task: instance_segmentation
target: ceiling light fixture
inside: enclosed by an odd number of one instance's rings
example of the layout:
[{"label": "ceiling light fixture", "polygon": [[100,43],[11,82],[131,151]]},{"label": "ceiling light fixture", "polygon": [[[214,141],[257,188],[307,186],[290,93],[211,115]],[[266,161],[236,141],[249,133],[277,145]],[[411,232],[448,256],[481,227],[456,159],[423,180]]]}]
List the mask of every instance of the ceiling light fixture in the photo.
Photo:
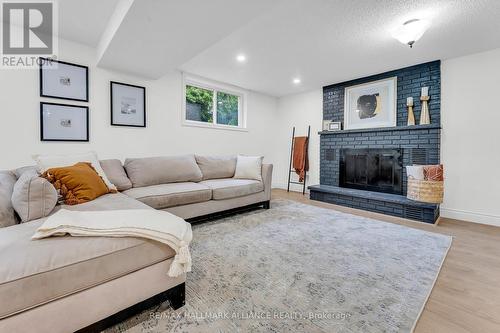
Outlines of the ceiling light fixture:
[{"label": "ceiling light fixture", "polygon": [[420,39],[428,28],[431,22],[425,20],[415,19],[407,21],[401,26],[393,32],[392,36],[399,41],[404,44],[409,45],[412,49],[413,44]]},{"label": "ceiling light fixture", "polygon": [[246,56],[243,54],[239,54],[238,56],[237,54],[236,60],[241,63],[245,62],[246,60]]},{"label": "ceiling light fixture", "polygon": [[299,78],[294,78],[293,81],[294,84],[300,84],[301,83],[301,79]]}]

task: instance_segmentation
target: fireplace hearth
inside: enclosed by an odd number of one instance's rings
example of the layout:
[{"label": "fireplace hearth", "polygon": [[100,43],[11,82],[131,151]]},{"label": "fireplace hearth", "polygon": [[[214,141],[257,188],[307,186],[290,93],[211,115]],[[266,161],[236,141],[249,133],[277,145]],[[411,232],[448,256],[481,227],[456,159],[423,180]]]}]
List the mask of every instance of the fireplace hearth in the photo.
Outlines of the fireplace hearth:
[{"label": "fireplace hearth", "polygon": [[402,173],[403,165],[401,149],[368,149],[340,149],[339,185],[341,187],[365,190],[385,193],[402,194]]}]

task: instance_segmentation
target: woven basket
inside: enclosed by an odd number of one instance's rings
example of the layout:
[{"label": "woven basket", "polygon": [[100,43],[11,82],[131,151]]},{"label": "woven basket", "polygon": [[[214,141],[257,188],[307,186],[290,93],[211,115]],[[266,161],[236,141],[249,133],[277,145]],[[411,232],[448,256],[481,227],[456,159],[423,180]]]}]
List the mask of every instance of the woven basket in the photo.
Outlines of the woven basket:
[{"label": "woven basket", "polygon": [[407,187],[407,198],[416,201],[430,203],[443,203],[444,185],[444,181],[433,181],[417,180],[408,178]]}]

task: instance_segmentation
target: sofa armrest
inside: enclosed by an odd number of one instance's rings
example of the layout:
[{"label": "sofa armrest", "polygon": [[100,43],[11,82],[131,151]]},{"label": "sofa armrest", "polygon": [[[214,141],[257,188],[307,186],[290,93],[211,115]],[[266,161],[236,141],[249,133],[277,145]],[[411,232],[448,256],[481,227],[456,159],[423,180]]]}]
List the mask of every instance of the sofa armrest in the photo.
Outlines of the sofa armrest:
[{"label": "sofa armrest", "polygon": [[263,164],[262,167],[262,176],[264,187],[264,189],[267,200],[270,200],[271,198],[272,177],[273,166],[272,164]]}]

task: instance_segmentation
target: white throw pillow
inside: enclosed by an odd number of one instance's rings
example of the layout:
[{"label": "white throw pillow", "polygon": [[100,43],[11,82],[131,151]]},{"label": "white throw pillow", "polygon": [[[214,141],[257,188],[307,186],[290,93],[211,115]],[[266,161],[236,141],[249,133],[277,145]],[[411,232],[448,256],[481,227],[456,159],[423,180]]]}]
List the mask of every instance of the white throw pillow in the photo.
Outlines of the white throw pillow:
[{"label": "white throw pillow", "polygon": [[262,166],[263,156],[250,156],[238,155],[237,158],[235,173],[233,178],[242,179],[251,179],[255,180],[262,181]]},{"label": "white throw pillow", "polygon": [[415,165],[413,166],[406,166],[406,169],[408,178],[409,178],[417,180],[424,180],[424,168],[423,166]]},{"label": "white throw pillow", "polygon": [[85,153],[66,155],[37,155],[33,157],[37,163],[39,172],[42,173],[51,168],[60,167],[71,166],[77,163],[82,162],[86,162],[91,163],[92,166],[98,174],[103,180],[108,188],[112,191],[116,191],[117,189],[114,184],[110,182],[100,164],[95,152],[89,152]]}]

